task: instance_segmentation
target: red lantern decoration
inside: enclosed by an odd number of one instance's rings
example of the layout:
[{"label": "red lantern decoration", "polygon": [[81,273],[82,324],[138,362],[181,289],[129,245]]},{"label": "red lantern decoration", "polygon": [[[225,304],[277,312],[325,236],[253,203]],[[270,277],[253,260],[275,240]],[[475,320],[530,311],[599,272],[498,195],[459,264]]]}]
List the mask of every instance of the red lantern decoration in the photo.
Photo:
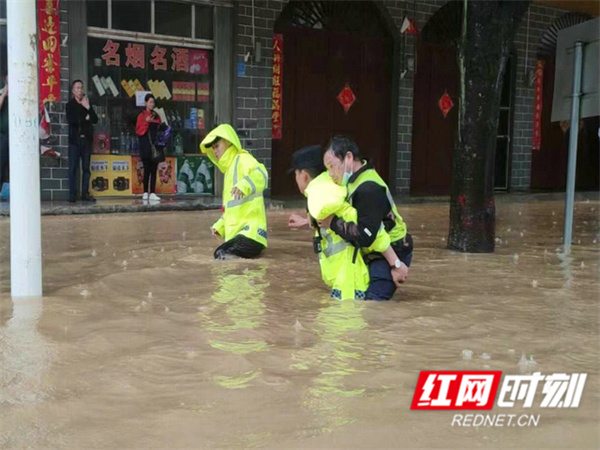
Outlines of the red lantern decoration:
[{"label": "red lantern decoration", "polygon": [[438,105],[444,117],[445,118],[446,118],[448,114],[453,107],[454,105],[452,100],[449,94],[448,94],[446,90],[443,95],[441,97],[438,102]]},{"label": "red lantern decoration", "polygon": [[344,109],[345,112],[347,113],[352,106],[356,100],[356,97],[348,84],[346,84],[342,91],[338,94],[337,98],[340,103]]}]

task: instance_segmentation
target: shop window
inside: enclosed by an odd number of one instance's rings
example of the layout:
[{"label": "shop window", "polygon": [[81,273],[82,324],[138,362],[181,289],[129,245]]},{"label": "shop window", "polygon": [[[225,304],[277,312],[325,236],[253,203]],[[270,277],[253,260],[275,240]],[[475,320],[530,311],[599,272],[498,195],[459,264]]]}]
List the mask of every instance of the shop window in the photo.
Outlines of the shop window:
[{"label": "shop window", "polygon": [[[190,2],[159,0],[113,0],[109,9],[109,0],[87,0],[87,23],[89,27],[108,28],[108,23],[111,22],[111,29],[145,33],[153,33],[159,35],[192,38],[208,40],[214,40],[213,32],[214,28],[213,20],[214,14],[214,6],[194,4]],[[6,0],[0,0],[0,14],[2,6],[6,7]],[[154,24],[152,24],[152,10],[154,6]]]},{"label": "shop window", "polygon": [[[94,145],[94,153],[136,154],[135,123],[137,116],[143,109],[142,104],[145,93],[152,92],[156,98],[157,107],[163,109],[165,117],[174,130],[167,148],[167,155],[199,154],[199,143],[213,126],[213,51],[186,47],[123,41],[107,38],[89,38],[88,40],[89,77],[87,90],[94,105],[98,106],[100,121],[96,129],[96,134],[108,137],[109,141],[99,142],[97,136]],[[141,99],[136,103],[138,95]]]},{"label": "shop window", "polygon": [[196,5],[195,10],[195,37],[198,39],[204,39],[213,40],[213,10],[214,10],[212,6],[204,6]]},{"label": "shop window", "polygon": [[[88,37],[88,78],[87,91],[99,117],[99,121],[94,130],[92,165],[94,195],[129,195],[139,193],[139,175],[141,168],[139,157],[139,141],[135,133],[136,118],[144,108],[143,100],[148,91],[154,95],[159,113],[173,129],[165,150],[170,169],[159,166],[159,176],[172,181],[176,175],[176,184],[169,185],[169,189],[159,183],[157,189],[159,193],[185,193],[208,194],[214,192],[213,180],[214,168],[209,160],[200,154],[199,144],[213,126],[214,106],[213,86],[214,74],[212,50],[114,39]],[[113,180],[101,174],[100,161],[127,161],[137,174],[129,180],[120,175]]]},{"label": "shop window", "polygon": [[151,1],[138,1],[122,0],[122,1],[112,1],[112,28],[121,30],[150,33],[151,31]]},{"label": "shop window", "polygon": [[0,19],[6,19],[7,15],[6,6],[6,0],[0,0]]},{"label": "shop window", "polygon": [[87,26],[95,27],[108,28],[108,0],[87,0]]},{"label": "shop window", "polygon": [[192,5],[166,1],[155,1],[155,34],[186,37],[191,38],[192,20]]}]

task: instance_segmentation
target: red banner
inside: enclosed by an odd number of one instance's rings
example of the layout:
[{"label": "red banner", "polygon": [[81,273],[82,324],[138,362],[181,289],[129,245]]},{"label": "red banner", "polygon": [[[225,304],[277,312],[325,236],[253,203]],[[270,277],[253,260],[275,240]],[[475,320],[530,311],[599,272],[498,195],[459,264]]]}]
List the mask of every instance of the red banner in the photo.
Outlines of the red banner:
[{"label": "red banner", "polygon": [[532,148],[535,150],[539,150],[541,146],[542,122],[543,94],[543,85],[544,61],[538,59],[535,74],[535,91],[534,112],[533,135],[533,139]]},{"label": "red banner", "polygon": [[273,41],[273,78],[272,119],[272,139],[282,139],[282,83],[283,49],[283,35],[275,33]]},{"label": "red banner", "polygon": [[59,10],[59,0],[37,0],[37,9],[39,64],[39,82],[40,104],[48,102],[55,102],[60,100],[60,33]]}]

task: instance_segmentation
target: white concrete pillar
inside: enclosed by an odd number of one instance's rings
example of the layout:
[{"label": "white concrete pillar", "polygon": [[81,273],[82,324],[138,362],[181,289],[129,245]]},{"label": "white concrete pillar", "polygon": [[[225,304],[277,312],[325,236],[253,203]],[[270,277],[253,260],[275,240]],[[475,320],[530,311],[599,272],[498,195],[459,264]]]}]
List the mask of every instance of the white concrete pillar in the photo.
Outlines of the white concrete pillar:
[{"label": "white concrete pillar", "polygon": [[7,0],[7,11],[8,84],[9,92],[10,204],[11,274],[11,292],[13,297],[30,297],[42,295],[41,224],[40,178],[38,74],[37,53],[36,0]]}]

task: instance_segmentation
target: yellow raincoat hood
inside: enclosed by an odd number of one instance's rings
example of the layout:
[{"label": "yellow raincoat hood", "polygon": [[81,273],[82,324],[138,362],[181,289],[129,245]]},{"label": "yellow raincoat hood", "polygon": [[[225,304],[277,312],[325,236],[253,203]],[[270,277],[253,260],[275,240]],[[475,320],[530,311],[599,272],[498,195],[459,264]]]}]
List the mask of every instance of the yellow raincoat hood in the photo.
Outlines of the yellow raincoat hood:
[{"label": "yellow raincoat hood", "polygon": [[335,184],[326,170],[310,182],[306,188],[304,194],[307,198],[307,203],[309,214],[317,220],[322,220],[333,214],[343,215],[347,208],[352,209],[346,200],[347,194],[347,188]]},{"label": "yellow raincoat hood", "polygon": [[[223,124],[210,131],[200,144],[200,149],[219,169],[224,174],[222,195],[223,215],[213,226],[213,228],[226,242],[241,234],[267,247],[267,225],[263,193],[268,187],[268,174],[266,168],[248,152],[242,149],[240,140],[233,128],[228,124]],[[212,145],[218,137],[228,141],[232,144],[217,161]],[[243,194],[241,198],[234,198],[233,193],[234,188]]]},{"label": "yellow raincoat hood", "polygon": [[[240,153],[249,153],[242,149],[241,143],[237,134],[231,125],[227,124],[222,124],[211,131],[203,140],[200,145],[200,151],[208,156],[208,157],[219,169],[224,174],[233,161],[236,155]],[[219,160],[216,157],[212,148],[212,145],[219,137],[228,141],[232,144]]]}]

